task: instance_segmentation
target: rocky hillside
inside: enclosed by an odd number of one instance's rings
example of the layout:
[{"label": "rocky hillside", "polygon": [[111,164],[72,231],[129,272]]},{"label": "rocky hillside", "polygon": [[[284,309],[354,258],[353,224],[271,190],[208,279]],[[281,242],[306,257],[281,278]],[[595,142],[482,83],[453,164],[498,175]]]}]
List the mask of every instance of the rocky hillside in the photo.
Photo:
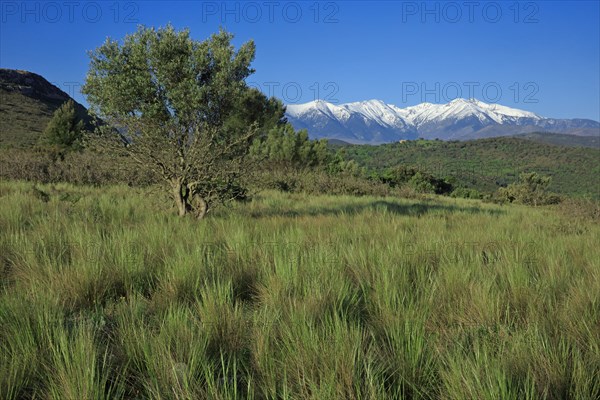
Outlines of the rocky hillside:
[{"label": "rocky hillside", "polygon": [[[0,69],[0,147],[28,147],[34,144],[38,137],[42,133],[53,113],[58,107],[71,98],[68,94],[49,82],[44,77],[28,71],[5,69]],[[86,109],[83,105],[75,102],[76,109],[79,116],[89,125],[90,119]]]}]

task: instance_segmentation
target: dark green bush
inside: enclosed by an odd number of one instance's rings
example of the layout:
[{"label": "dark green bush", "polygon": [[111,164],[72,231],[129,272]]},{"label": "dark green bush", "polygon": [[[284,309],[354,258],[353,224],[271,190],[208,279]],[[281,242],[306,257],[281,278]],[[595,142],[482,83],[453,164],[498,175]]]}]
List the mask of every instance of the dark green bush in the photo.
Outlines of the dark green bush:
[{"label": "dark green bush", "polygon": [[371,178],[386,184],[393,188],[407,186],[419,193],[444,194],[452,193],[453,185],[445,179],[438,178],[427,172],[419,170],[415,168],[402,165],[392,169],[389,169],[380,174],[372,173]]},{"label": "dark green bush", "polygon": [[478,190],[471,188],[467,188],[459,187],[455,189],[454,189],[450,195],[451,197],[458,198],[478,199],[482,199],[482,195]]}]

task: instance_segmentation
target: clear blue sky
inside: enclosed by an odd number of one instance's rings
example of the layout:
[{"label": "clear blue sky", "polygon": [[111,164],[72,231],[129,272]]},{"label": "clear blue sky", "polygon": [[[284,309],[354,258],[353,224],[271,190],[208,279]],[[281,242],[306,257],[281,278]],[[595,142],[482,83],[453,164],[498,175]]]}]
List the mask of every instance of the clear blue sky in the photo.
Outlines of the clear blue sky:
[{"label": "clear blue sky", "polygon": [[1,6],[0,67],[34,71],[42,75],[86,104],[77,87],[83,82],[88,66],[87,51],[101,45],[107,36],[118,39],[135,30],[138,24],[163,26],[170,22],[177,28],[189,27],[194,38],[202,40],[222,26],[236,35],[236,45],[253,38],[257,51],[254,67],[257,71],[248,82],[290,103],[306,102],[317,98],[340,103],[376,98],[403,107],[423,102],[445,102],[457,97],[471,97],[532,111],[547,117],[600,119],[600,1],[545,1],[521,2],[479,1],[471,6],[466,1],[446,2],[398,1],[378,2],[346,1],[258,1],[254,2],[190,1],[168,2],[164,1],[28,2],[2,0]]}]

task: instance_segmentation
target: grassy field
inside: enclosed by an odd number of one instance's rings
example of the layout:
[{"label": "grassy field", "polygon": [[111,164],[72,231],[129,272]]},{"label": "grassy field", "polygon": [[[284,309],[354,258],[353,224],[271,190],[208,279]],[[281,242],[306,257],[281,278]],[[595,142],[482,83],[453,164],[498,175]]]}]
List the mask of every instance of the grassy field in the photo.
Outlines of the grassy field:
[{"label": "grassy field", "polygon": [[31,183],[0,182],[0,391],[2,398],[81,399],[394,399],[598,399],[600,395],[600,226],[597,221],[573,218],[557,209],[491,205],[472,200],[439,198],[407,199],[364,197],[309,196],[266,191],[252,201],[218,211],[202,223],[178,219],[162,209],[150,192],[118,186],[100,189],[63,185],[34,187]]}]

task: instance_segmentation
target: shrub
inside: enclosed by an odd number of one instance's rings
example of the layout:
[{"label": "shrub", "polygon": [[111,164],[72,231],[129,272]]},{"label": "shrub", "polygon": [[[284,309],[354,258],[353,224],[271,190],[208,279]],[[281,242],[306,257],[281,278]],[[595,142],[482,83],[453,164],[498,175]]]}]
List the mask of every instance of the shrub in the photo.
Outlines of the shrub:
[{"label": "shrub", "polygon": [[452,184],[445,179],[438,178],[427,172],[410,167],[404,166],[401,166],[385,171],[381,174],[374,173],[370,177],[386,184],[393,188],[407,186],[420,193],[443,194],[449,194],[453,188]]},{"label": "shrub", "polygon": [[87,151],[66,153],[61,157],[56,157],[50,152],[43,150],[8,149],[0,153],[0,178],[11,180],[22,180],[40,183],[54,183],[61,182],[99,186],[109,184],[122,183],[132,186],[146,186],[154,184],[157,180],[150,171],[135,170],[131,173],[123,168],[123,163],[128,162],[126,158],[119,156],[112,156]]},{"label": "shrub", "polygon": [[270,129],[266,137],[255,139],[249,150],[251,156],[261,161],[264,167],[270,167],[270,169],[285,167],[291,167],[302,168],[326,165],[329,157],[326,139],[314,140],[310,140],[306,130],[295,131],[291,124],[283,124]]},{"label": "shrub", "polygon": [[502,202],[516,203],[535,206],[552,204],[556,204],[560,202],[560,197],[553,193],[547,191],[548,187],[551,181],[551,177],[547,176],[542,176],[534,172],[529,173],[521,173],[518,181],[498,190],[496,196],[497,201]]},{"label": "shrub", "polygon": [[44,132],[40,137],[39,142],[41,145],[61,155],[66,151],[80,149],[84,126],[82,121],[77,117],[73,100],[68,100],[55,111]]},{"label": "shrub", "polygon": [[408,182],[409,186],[416,190],[417,192],[424,193],[436,193],[436,188],[432,179],[427,175],[420,172],[416,172],[411,178]]},{"label": "shrub", "polygon": [[314,171],[313,173],[304,175],[298,183],[298,191],[302,191],[311,194],[323,194],[346,195],[365,196],[363,195],[384,196],[391,194],[390,187],[382,183],[373,181],[363,177],[350,174],[331,174],[324,172]]},{"label": "shrub", "polygon": [[482,195],[478,190],[471,188],[467,188],[459,187],[455,189],[454,189],[450,195],[451,197],[458,198],[478,199],[482,199]]},{"label": "shrub", "polygon": [[561,212],[571,219],[593,220],[598,221],[600,220],[600,202],[589,198],[567,198],[561,202],[559,210]]}]

